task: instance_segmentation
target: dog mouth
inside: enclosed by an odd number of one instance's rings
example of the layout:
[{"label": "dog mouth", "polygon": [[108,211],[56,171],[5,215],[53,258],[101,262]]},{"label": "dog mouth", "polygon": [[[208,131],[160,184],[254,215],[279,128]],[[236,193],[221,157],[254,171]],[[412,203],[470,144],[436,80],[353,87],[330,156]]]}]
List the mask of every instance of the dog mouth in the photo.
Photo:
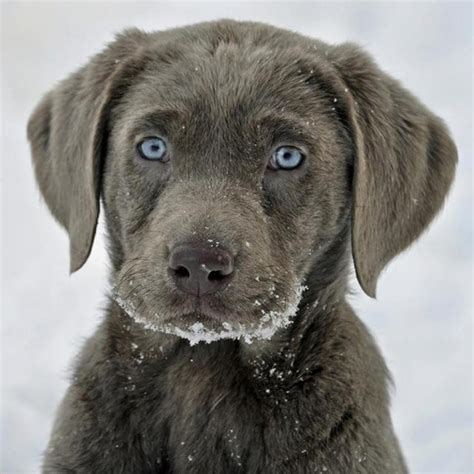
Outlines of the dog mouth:
[{"label": "dog mouth", "polygon": [[149,312],[141,305],[136,305],[128,298],[122,297],[119,291],[115,290],[112,295],[114,300],[131,319],[147,330],[176,336],[188,340],[191,346],[202,342],[207,343],[225,339],[241,340],[249,345],[254,341],[271,339],[278,331],[289,326],[297,312],[298,308],[305,286],[300,285],[295,287],[286,301],[280,300],[278,308],[269,310],[263,309],[258,309],[259,316],[251,322],[234,314],[231,316],[215,310],[204,304],[200,304],[191,311],[178,312],[162,320],[154,313],[154,317],[150,317]]}]

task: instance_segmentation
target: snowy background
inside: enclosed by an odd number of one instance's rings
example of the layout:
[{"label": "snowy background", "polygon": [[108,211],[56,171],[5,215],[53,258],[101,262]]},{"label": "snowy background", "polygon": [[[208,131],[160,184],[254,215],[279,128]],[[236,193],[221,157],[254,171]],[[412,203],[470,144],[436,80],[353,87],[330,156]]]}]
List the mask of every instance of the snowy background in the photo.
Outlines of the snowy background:
[{"label": "snowy background", "polygon": [[372,301],[359,292],[352,299],[355,308],[374,333],[393,373],[397,388],[393,396],[393,420],[412,472],[450,473],[473,472],[472,447],[472,141],[472,4],[468,3],[194,3],[14,3],[2,4],[2,153],[2,232],[2,308],[1,473],[38,473],[40,457],[49,435],[54,411],[66,387],[68,367],[82,343],[99,322],[105,300],[107,262],[101,229],[91,257],[83,269],[69,278],[67,236],[51,218],[35,187],[25,133],[26,120],[42,94],[98,51],[118,31],[129,25],[151,30],[222,17],[258,20],[289,28],[331,42],[356,41],[368,49],[383,68],[399,79],[448,123],[459,149],[460,160],[456,182],[444,211],[418,243],[392,263],[379,282],[378,301]]}]

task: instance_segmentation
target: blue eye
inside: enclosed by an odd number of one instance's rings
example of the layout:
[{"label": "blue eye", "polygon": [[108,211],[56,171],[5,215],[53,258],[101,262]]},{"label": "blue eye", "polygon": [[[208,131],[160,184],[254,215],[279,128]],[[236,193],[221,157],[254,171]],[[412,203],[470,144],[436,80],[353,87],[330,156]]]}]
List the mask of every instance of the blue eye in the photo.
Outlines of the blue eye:
[{"label": "blue eye", "polygon": [[304,160],[304,154],[299,148],[291,146],[282,146],[275,150],[269,163],[269,167],[272,169],[292,170],[300,166]]},{"label": "blue eye", "polygon": [[137,145],[137,149],[141,157],[148,160],[153,160],[163,162],[170,160],[167,154],[167,147],[166,142],[162,139],[158,137],[148,137],[143,140]]}]

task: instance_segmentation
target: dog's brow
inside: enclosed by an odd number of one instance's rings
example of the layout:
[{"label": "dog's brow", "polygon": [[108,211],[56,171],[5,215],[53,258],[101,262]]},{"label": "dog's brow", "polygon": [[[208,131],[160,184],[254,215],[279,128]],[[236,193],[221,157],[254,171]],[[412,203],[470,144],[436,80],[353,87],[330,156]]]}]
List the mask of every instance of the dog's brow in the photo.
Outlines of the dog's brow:
[{"label": "dog's brow", "polygon": [[301,142],[308,142],[313,135],[312,130],[315,124],[314,122],[307,121],[295,114],[287,113],[283,116],[280,116],[273,114],[263,116],[258,119],[258,124],[272,135],[273,141],[277,142],[287,140]]},{"label": "dog's brow", "polygon": [[151,111],[145,113],[136,118],[133,122],[131,133],[133,134],[138,133],[144,130],[152,130],[154,129],[167,130],[171,123],[175,123],[181,121],[186,122],[186,116],[183,112],[176,109],[167,108],[157,109],[156,108]]}]

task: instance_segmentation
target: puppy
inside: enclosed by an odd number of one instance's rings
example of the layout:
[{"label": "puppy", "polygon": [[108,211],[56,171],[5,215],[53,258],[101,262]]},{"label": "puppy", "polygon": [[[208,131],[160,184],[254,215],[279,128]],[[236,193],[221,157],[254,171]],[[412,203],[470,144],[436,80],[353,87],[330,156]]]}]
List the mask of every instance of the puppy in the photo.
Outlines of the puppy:
[{"label": "puppy", "polygon": [[388,371],[372,338],[346,300],[352,258],[360,286],[370,296],[375,296],[377,278],[387,263],[420,235],[441,207],[453,178],[458,153],[443,122],[393,79],[381,71],[368,55],[352,44],[335,46],[263,24],[223,20],[153,33],[133,29],[123,32],[103,51],[44,97],[29,119],[28,132],[37,180],[50,211],[69,234],[71,271],[77,271],[88,258],[94,238],[101,200],[107,224],[113,289],[104,320],[80,353],[71,384],[59,409],[43,465],[44,473],[406,473],[407,469],[389,418]]}]

